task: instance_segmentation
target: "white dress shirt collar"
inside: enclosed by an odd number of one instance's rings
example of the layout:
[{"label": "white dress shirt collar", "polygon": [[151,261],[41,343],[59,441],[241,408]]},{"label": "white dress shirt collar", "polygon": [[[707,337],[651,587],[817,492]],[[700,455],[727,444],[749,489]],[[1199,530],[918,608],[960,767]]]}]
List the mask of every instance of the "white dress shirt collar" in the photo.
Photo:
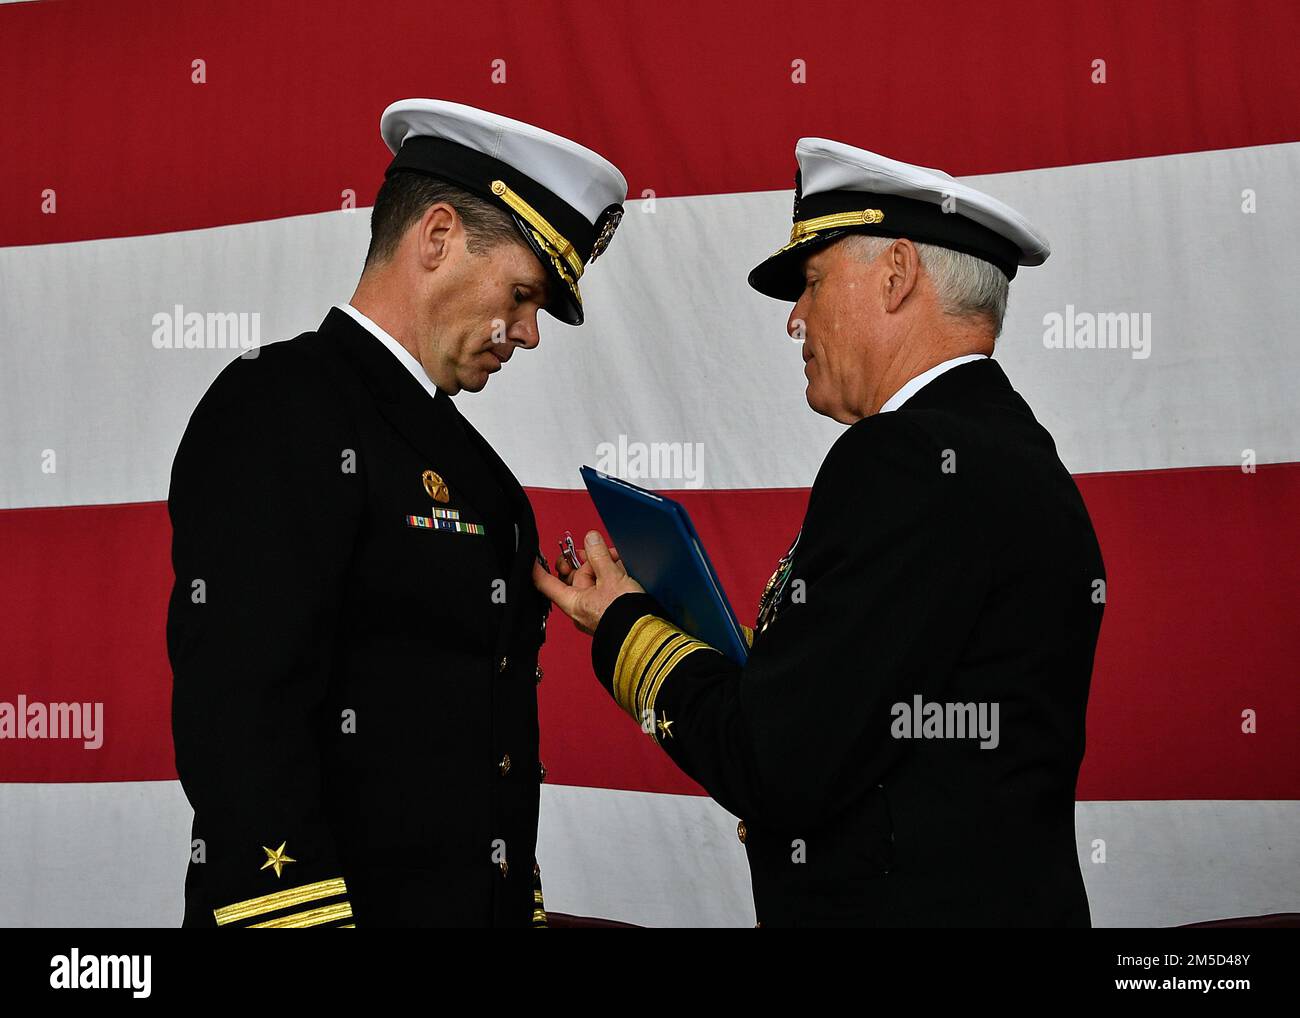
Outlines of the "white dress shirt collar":
[{"label": "white dress shirt collar", "polygon": [[988,359],[986,354],[970,354],[952,358],[938,364],[909,380],[892,396],[885,403],[878,412],[882,413],[898,409],[913,395],[927,384],[945,372],[961,364],[980,359]]},{"label": "white dress shirt collar", "polygon": [[436,398],[440,391],[424,370],[420,362],[404,347],[368,317],[349,304],[334,305],[349,315],[383,344],[412,375],[428,393],[431,398]]}]

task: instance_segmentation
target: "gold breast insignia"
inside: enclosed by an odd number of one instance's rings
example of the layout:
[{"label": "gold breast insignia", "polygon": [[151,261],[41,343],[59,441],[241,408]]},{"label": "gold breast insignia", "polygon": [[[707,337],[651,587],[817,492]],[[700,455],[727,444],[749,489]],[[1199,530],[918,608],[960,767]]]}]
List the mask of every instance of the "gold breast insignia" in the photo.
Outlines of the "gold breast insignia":
[{"label": "gold breast insignia", "polygon": [[432,470],[425,470],[422,475],[422,479],[425,491],[435,502],[447,503],[450,497],[448,486],[441,476]]}]

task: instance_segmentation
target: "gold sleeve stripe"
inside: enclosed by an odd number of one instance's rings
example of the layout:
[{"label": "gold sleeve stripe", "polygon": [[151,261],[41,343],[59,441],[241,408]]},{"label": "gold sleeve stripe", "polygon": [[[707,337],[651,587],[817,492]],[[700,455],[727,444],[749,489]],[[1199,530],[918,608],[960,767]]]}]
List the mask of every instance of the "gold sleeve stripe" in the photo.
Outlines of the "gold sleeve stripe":
[{"label": "gold sleeve stripe", "polygon": [[664,620],[652,615],[646,615],[636,621],[623,642],[616,660],[613,691],[616,702],[640,723],[641,719],[634,707],[636,686],[642,678],[644,670],[670,638],[683,634]]},{"label": "gold sleeve stripe", "polygon": [[345,901],[302,912],[296,913],[260,923],[253,924],[248,928],[303,928],[317,926],[343,919],[352,917],[351,904]]},{"label": "gold sleeve stripe", "polygon": [[547,916],[544,910],[540,909],[534,909],[532,920],[534,928],[543,927],[547,927]]},{"label": "gold sleeve stripe", "polygon": [[633,716],[639,719],[645,718],[647,693],[654,677],[662,667],[663,663],[675,654],[678,648],[691,639],[685,635],[678,633],[660,644],[655,653],[644,665],[636,681],[631,700],[634,710]]},{"label": "gold sleeve stripe", "polygon": [[659,617],[648,615],[637,620],[630,630],[621,647],[616,661],[613,685],[614,697],[620,706],[640,724],[648,711],[653,711],[662,684],[680,661],[697,649],[712,649],[706,644],[691,637]]},{"label": "gold sleeve stripe", "polygon": [[281,891],[236,903],[213,910],[218,925],[225,925],[289,907],[301,905],[324,898],[348,893],[342,877],[285,889]]},{"label": "gold sleeve stripe", "polygon": [[[622,696],[618,702],[624,705],[624,709],[635,715],[638,687],[646,672],[675,639],[681,636],[667,624],[652,617],[649,624],[641,632],[629,634],[631,644],[623,671]],[[616,678],[619,670],[616,663]]]},{"label": "gold sleeve stripe", "polygon": [[660,688],[667,677],[680,661],[693,652],[700,649],[712,649],[702,642],[694,639],[688,639],[677,644],[673,649],[670,656],[660,665],[650,685],[643,703],[641,717],[647,710],[653,712]]},{"label": "gold sleeve stripe", "polygon": [[641,674],[637,680],[632,699],[634,717],[645,718],[645,714],[647,694],[655,676],[661,668],[664,662],[670,659],[683,644],[690,641],[684,634],[678,634],[665,641],[653,657],[643,668]]},{"label": "gold sleeve stripe", "polygon": [[347,924],[342,924],[339,928],[356,928],[356,923],[349,923]]}]

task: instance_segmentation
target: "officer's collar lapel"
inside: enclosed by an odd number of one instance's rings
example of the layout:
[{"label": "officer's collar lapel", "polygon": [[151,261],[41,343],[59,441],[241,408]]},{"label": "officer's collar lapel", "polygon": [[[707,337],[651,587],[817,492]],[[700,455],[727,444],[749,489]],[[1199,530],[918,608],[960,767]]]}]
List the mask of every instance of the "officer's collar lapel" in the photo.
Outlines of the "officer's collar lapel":
[{"label": "officer's collar lapel", "polygon": [[[526,603],[525,593],[532,590],[532,565],[538,550],[538,537],[534,515],[528,498],[512,472],[492,447],[463,416],[460,421],[462,427],[499,479],[502,489],[511,503],[511,513],[519,527],[518,543],[513,556],[508,585],[505,617],[501,630],[502,646],[510,640],[518,621],[520,611]],[[451,412],[459,413],[451,406]]]},{"label": "officer's collar lapel", "polygon": [[[491,450],[485,441],[461,418],[450,397],[439,389],[434,399],[382,343],[349,315],[337,308],[332,308],[317,332],[353,367],[371,393],[380,412],[426,459],[429,467],[443,477],[450,489],[465,498],[472,506],[490,506],[498,497],[474,450],[468,448],[465,438]],[[514,498],[506,482],[509,471],[498,483]]]},{"label": "officer's collar lapel", "polygon": [[996,391],[1013,392],[1009,381],[998,363],[990,357],[958,365],[946,371],[914,393],[898,410],[906,410],[948,406],[975,396]]},{"label": "officer's collar lapel", "polygon": [[371,393],[382,405],[408,403],[414,408],[420,408],[421,402],[410,397],[417,394],[428,404],[429,395],[381,342],[352,317],[337,307],[332,307],[318,330],[319,335],[329,340],[331,347],[346,358],[357,371]]},{"label": "officer's collar lapel", "polygon": [[523,592],[532,590],[532,565],[538,550],[538,537],[534,515],[528,498],[512,472],[492,447],[466,419],[462,418],[462,424],[466,432],[479,447],[483,458],[491,465],[511,503],[512,514],[519,527],[518,544],[514,553],[508,585],[505,620],[502,627],[502,638],[508,641],[515,627],[519,612],[526,602]]}]

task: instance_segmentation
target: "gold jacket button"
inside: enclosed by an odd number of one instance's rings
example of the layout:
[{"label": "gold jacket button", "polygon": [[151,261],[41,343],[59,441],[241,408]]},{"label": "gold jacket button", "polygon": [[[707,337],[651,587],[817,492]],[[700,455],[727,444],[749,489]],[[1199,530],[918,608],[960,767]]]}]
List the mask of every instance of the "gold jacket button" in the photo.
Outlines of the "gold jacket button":
[{"label": "gold jacket button", "polygon": [[508,665],[508,656],[502,656],[498,663],[498,672],[504,673]]},{"label": "gold jacket button", "polygon": [[737,826],[737,833],[738,839],[741,844],[746,844],[747,830],[745,822],[742,819]]},{"label": "gold jacket button", "polygon": [[500,873],[503,878],[506,878],[508,874],[508,862],[504,859],[502,859],[499,864]]},{"label": "gold jacket button", "polygon": [[507,776],[511,768],[511,759],[508,753],[502,758],[498,766],[501,777]]}]

